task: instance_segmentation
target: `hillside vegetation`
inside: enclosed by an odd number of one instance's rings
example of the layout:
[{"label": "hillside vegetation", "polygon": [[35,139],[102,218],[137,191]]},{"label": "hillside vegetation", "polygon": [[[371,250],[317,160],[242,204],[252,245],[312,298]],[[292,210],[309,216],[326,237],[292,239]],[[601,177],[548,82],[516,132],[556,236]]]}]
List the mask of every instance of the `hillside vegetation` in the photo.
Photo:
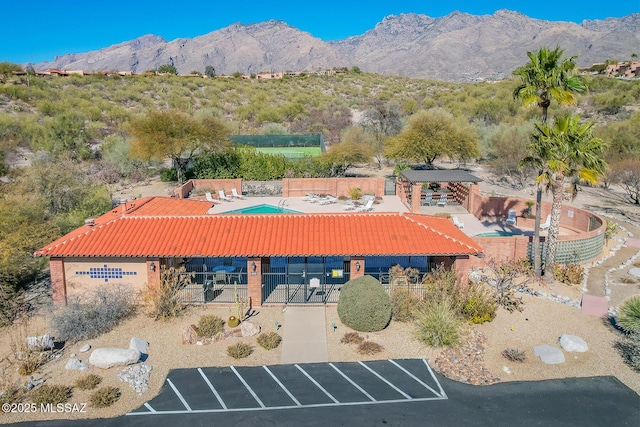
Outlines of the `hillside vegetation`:
[{"label": "hillside vegetation", "polygon": [[[521,186],[533,176],[516,168],[524,155],[532,127],[540,112],[535,108],[525,109],[512,97],[517,81],[464,84],[370,74],[353,69],[349,73],[332,76],[306,76],[277,80],[209,79],[172,76],[73,76],[65,78],[8,77],[0,85],[0,175],[7,175],[12,183],[0,183],[0,304],[10,305],[14,295],[42,269],[42,261],[31,258],[34,250],[83,223],[85,218],[100,214],[111,207],[109,184],[146,179],[157,174],[162,156],[141,156],[133,149],[136,126],[153,112],[164,111],[177,117],[189,117],[195,127],[215,123],[221,134],[322,133],[329,148],[325,155],[301,163],[247,149],[232,149],[223,136],[217,137],[206,153],[195,151],[197,169],[188,172],[199,177],[238,176],[247,179],[276,179],[285,176],[326,176],[346,174],[351,165],[361,163],[381,164],[389,162],[385,145],[410,124],[437,120],[464,131],[465,150],[436,153],[459,162],[480,161],[512,185]],[[601,77],[586,77],[590,92],[580,97],[577,107],[583,118],[597,123],[597,134],[610,145],[606,156],[612,168],[604,184],[616,181],[618,174],[640,163],[640,81],[625,81]],[[29,166],[13,167],[22,156],[28,156]],[[188,128],[179,142],[192,142]],[[563,112],[554,103],[550,116]],[[411,162],[411,158],[403,154],[398,162]],[[176,177],[168,171],[162,174],[169,179]]]}]

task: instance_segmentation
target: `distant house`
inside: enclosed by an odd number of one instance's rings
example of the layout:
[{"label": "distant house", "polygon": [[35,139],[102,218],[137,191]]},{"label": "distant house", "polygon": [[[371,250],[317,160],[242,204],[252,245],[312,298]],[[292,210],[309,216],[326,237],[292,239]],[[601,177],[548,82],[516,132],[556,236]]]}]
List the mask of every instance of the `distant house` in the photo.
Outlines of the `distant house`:
[{"label": "distant house", "polygon": [[605,70],[605,75],[610,76],[616,76],[620,77],[633,78],[640,77],[640,60],[635,62],[622,62],[615,64],[608,64]]}]

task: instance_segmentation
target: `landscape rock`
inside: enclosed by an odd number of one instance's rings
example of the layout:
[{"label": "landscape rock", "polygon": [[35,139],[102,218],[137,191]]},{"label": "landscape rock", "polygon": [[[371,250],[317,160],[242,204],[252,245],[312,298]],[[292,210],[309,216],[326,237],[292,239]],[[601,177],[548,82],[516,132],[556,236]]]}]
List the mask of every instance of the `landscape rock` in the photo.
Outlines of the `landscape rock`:
[{"label": "landscape rock", "polygon": [[242,337],[250,337],[259,334],[261,330],[260,326],[250,322],[243,322],[240,326]]},{"label": "landscape rock", "polygon": [[107,369],[116,366],[124,366],[136,363],[139,361],[141,354],[138,350],[134,349],[110,348],[96,348],[92,353],[89,359],[89,364],[90,364],[103,369]]},{"label": "landscape rock", "polygon": [[588,351],[588,346],[586,342],[581,338],[573,335],[563,334],[559,340],[559,344],[565,351],[572,352],[584,352]]},{"label": "landscape rock", "polygon": [[129,349],[133,349],[137,350],[142,354],[148,354],[149,344],[148,342],[141,339],[140,338],[132,337],[130,341]]},{"label": "landscape rock", "polygon": [[91,349],[91,345],[87,344],[85,345],[79,349],[80,354],[81,353],[84,353],[90,350]]},{"label": "landscape rock", "polygon": [[547,344],[536,346],[534,348],[534,354],[541,359],[543,363],[548,364],[557,364],[564,363],[565,359],[564,355],[561,350],[555,347],[551,346]]},{"label": "landscape rock", "polygon": [[182,344],[196,344],[198,341],[197,328],[196,326],[192,324],[184,328],[182,334]]},{"label": "landscape rock", "polygon": [[54,343],[52,336],[50,334],[46,334],[41,336],[31,336],[26,338],[27,346],[30,351],[39,350],[46,350],[53,349]]},{"label": "landscape rock", "polygon": [[121,382],[127,382],[139,395],[147,391],[148,391],[148,382],[152,369],[151,365],[144,363],[127,367],[117,376]]},{"label": "landscape rock", "polygon": [[70,359],[69,359],[65,366],[66,371],[67,370],[80,370],[84,371],[89,369],[88,365],[84,362],[76,358],[72,358]]}]

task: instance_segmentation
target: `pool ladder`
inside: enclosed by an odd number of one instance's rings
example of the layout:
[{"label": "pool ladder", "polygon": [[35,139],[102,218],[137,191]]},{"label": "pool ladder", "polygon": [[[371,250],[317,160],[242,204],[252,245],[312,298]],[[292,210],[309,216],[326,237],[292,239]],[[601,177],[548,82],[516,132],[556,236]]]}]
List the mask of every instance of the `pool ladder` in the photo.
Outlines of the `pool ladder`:
[{"label": "pool ladder", "polygon": [[286,205],[286,199],[283,199],[278,202],[278,207],[281,211],[284,210],[284,206]]}]

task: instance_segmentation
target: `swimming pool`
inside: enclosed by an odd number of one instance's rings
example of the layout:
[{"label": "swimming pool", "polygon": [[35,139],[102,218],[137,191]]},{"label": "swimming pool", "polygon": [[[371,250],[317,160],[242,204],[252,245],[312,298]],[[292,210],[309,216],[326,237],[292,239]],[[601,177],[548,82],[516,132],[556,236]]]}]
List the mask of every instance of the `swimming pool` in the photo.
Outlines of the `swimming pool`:
[{"label": "swimming pool", "polygon": [[299,214],[303,212],[279,207],[267,204],[258,205],[249,207],[225,212],[222,212],[222,214],[280,214]]},{"label": "swimming pool", "polygon": [[488,231],[490,232],[479,233],[481,234],[476,234],[475,237],[506,237],[513,236],[513,232],[503,231]]}]

